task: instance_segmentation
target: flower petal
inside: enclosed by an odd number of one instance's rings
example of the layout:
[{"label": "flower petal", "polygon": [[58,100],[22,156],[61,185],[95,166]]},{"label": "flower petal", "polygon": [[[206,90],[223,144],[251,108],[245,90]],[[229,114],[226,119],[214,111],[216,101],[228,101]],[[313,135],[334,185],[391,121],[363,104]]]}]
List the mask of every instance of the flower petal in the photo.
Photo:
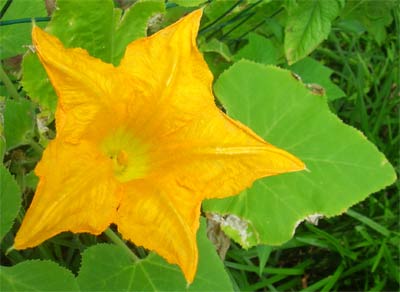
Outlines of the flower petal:
[{"label": "flower petal", "polygon": [[247,127],[238,122],[231,119],[216,108],[210,109],[191,123],[176,131],[173,135],[157,138],[157,149],[152,151],[150,168],[152,172],[149,176],[156,180],[164,179],[176,181],[178,186],[192,190],[193,195],[196,199],[213,198],[220,198],[237,194],[244,189],[248,187],[257,179],[273,175],[306,169],[304,163],[289,153],[266,142]]},{"label": "flower petal", "polygon": [[93,150],[92,146],[85,142],[77,145],[63,144],[53,140],[48,146],[35,170],[40,179],[34,198],[26,214],[15,239],[14,246],[17,250],[35,246],[47,239],[63,231],[82,232],[88,232],[98,234],[105,230],[114,219],[116,215],[116,210],[120,201],[120,195],[118,185],[111,175],[112,170],[109,163],[104,157]]},{"label": "flower petal", "polygon": [[[155,251],[166,259],[170,263],[178,264],[182,270],[187,281],[191,283],[197,270],[198,256],[196,237],[196,232],[199,226],[200,206],[200,200],[194,200],[190,193],[184,190],[174,189],[173,181],[170,185],[159,185],[153,181],[145,181],[141,180],[127,184],[118,212],[116,223],[123,237],[130,240],[139,246],[143,246],[148,249]],[[171,191],[174,197],[170,197]]]},{"label": "flower petal", "polygon": [[86,50],[80,48],[66,49],[58,39],[35,26],[32,32],[32,38],[39,58],[45,68],[59,99],[59,105],[56,112],[57,130],[58,135],[62,132],[65,137],[71,142],[77,143],[83,132],[101,108],[112,106],[116,100],[120,100],[122,89],[117,81],[121,82],[125,84],[130,83],[113,65],[105,63],[100,60],[89,55]]},{"label": "flower petal", "polygon": [[151,95],[146,96],[147,110],[142,107],[137,107],[140,112],[133,114],[136,118],[135,127],[140,129],[149,136],[167,135],[193,119],[207,107],[215,106],[211,88],[213,77],[196,45],[196,37],[203,10],[197,10],[173,24],[149,37],[140,39],[133,42],[127,47],[124,58],[118,68],[137,80],[139,80]]}]

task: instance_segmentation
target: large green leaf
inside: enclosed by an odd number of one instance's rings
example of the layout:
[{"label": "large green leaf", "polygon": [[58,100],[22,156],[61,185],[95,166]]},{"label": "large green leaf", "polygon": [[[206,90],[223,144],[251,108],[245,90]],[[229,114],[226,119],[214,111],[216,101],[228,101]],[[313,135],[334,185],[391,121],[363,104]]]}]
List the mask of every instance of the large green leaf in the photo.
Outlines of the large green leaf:
[{"label": "large green leaf", "polygon": [[223,215],[234,214],[228,217],[214,216],[222,223],[222,227],[236,240],[246,247],[259,243],[274,245],[283,243],[291,238],[297,225],[309,215],[321,214],[329,217],[343,213],[351,206],[395,181],[396,177],[394,170],[382,153],[357,130],[346,125],[330,112],[325,97],[311,93],[300,81],[294,78],[290,71],[241,60],[220,76],[214,87],[217,96],[232,117],[241,121],[250,127],[267,141],[292,153],[304,161],[309,170],[266,178],[256,181],[252,187],[239,195],[220,200],[211,200],[204,203],[205,210]]},{"label": "large green leaf", "polygon": [[232,287],[228,276],[225,271],[222,263],[218,257],[213,246],[206,237],[206,232],[205,221],[203,220],[198,234],[199,258],[199,265],[195,280],[187,289],[186,282],[180,269],[175,265],[169,264],[156,254],[152,253],[146,258],[135,263],[133,263],[124,250],[115,245],[103,244],[94,246],[86,250],[83,255],[82,264],[78,277],[78,283],[83,291],[183,291],[187,290],[192,291],[232,291]]},{"label": "large green leaf", "polygon": [[289,64],[292,64],[306,56],[318,46],[329,34],[331,26],[331,22],[338,15],[340,6],[337,0],[326,0],[322,1],[316,0],[301,0],[294,2],[289,2],[293,4],[288,6],[288,18],[285,30],[285,37],[284,44],[286,57]]},{"label": "large green leaf", "polygon": [[12,176],[4,166],[5,165],[0,165],[0,242],[4,236],[11,228],[20,208],[21,202],[21,195],[20,190],[16,182]]},{"label": "large green leaf", "polygon": [[[51,20],[46,29],[60,39],[66,47],[80,47],[86,49],[91,55],[101,59],[106,62],[118,64],[123,55],[127,44],[136,39],[146,36],[147,23],[150,18],[157,13],[161,13],[165,10],[163,1],[140,1],[124,12],[120,9],[114,8],[113,0],[93,0],[89,1],[71,0],[57,0],[57,8]],[[32,99],[38,102],[42,109],[54,113],[57,98],[44,70],[36,55],[29,53],[25,55],[23,62],[23,76],[22,83],[25,90]]]},{"label": "large green leaf", "polygon": [[[30,32],[32,27],[32,23],[15,23],[13,24],[0,26],[0,59],[4,59],[10,57],[20,54],[26,51],[27,47],[31,42]],[[6,21],[15,20],[24,18],[43,17],[48,15],[45,7],[45,1],[41,0],[13,0],[1,20]],[[0,10],[6,4],[7,0],[0,0]]]},{"label": "large green leaf", "polygon": [[299,75],[304,83],[315,83],[323,87],[329,100],[334,100],[338,98],[343,97],[345,94],[337,85],[332,82],[330,77],[334,71],[319,62],[309,57],[308,57],[290,66],[290,70],[294,72]]},{"label": "large green leaf", "polygon": [[4,129],[6,141],[6,149],[9,150],[16,147],[21,145],[28,144],[31,140],[34,135],[35,117],[34,106],[32,102],[26,99],[21,99],[17,101],[12,99],[7,99],[5,104],[4,117]]},{"label": "large green leaf", "polygon": [[80,291],[76,280],[73,274],[68,270],[59,266],[55,263],[50,261],[43,261],[35,260],[33,261],[25,261],[11,267],[0,267],[0,290],[3,291]]}]

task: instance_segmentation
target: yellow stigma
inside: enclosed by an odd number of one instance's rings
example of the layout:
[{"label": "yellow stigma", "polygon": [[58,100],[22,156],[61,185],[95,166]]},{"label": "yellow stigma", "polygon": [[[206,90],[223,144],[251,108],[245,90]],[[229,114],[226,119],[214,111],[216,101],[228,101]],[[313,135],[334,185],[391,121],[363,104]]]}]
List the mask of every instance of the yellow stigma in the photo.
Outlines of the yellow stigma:
[{"label": "yellow stigma", "polygon": [[101,145],[102,151],[112,162],[114,173],[117,179],[121,182],[128,182],[128,181],[144,177],[148,171],[148,162],[147,147],[126,130],[121,128],[113,132],[106,136]]}]

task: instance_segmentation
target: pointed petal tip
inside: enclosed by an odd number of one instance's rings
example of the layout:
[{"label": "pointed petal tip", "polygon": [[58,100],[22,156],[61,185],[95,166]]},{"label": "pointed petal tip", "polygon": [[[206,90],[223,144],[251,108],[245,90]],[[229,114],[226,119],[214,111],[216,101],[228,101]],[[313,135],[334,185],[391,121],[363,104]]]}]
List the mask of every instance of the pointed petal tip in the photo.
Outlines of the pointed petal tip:
[{"label": "pointed petal tip", "polygon": [[309,171],[305,163],[297,157],[293,155],[291,155],[290,159],[291,159],[293,163],[293,167],[292,172],[303,171],[303,170],[308,171]]},{"label": "pointed petal tip", "polygon": [[197,262],[193,269],[192,267],[190,270],[185,270],[187,271],[182,270],[186,281],[186,287],[189,288],[189,286],[193,283],[197,270],[197,264],[198,266]]},{"label": "pointed petal tip", "polygon": [[197,31],[200,25],[200,23],[203,13],[203,8],[200,8],[190,13],[181,19],[182,22],[186,22],[190,23],[194,26],[196,26],[197,30],[195,31]]},{"label": "pointed petal tip", "polygon": [[34,25],[32,29],[31,38],[32,36],[32,43],[34,46],[36,51],[38,51],[39,48],[40,50],[40,44],[42,44],[42,46],[46,43],[51,41],[52,40],[48,40],[50,35],[38,26]]},{"label": "pointed petal tip", "polygon": [[200,20],[201,16],[202,18],[204,8],[200,8],[190,12],[180,19],[184,19],[193,18],[193,20]]},{"label": "pointed petal tip", "polygon": [[44,31],[38,26],[34,23],[33,22],[32,35],[31,33],[32,37],[32,41],[35,43],[40,35],[43,35]]}]

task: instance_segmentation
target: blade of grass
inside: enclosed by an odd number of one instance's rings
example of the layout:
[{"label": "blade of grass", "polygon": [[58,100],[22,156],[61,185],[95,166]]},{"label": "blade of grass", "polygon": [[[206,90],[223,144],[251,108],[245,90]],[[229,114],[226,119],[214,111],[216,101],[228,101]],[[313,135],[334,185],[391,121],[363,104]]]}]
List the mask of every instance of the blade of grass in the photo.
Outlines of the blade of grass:
[{"label": "blade of grass", "polygon": [[386,228],[380,224],[369,218],[351,209],[350,209],[345,213],[349,216],[359,221],[373,229],[381,234],[386,237],[390,235],[390,231]]}]

